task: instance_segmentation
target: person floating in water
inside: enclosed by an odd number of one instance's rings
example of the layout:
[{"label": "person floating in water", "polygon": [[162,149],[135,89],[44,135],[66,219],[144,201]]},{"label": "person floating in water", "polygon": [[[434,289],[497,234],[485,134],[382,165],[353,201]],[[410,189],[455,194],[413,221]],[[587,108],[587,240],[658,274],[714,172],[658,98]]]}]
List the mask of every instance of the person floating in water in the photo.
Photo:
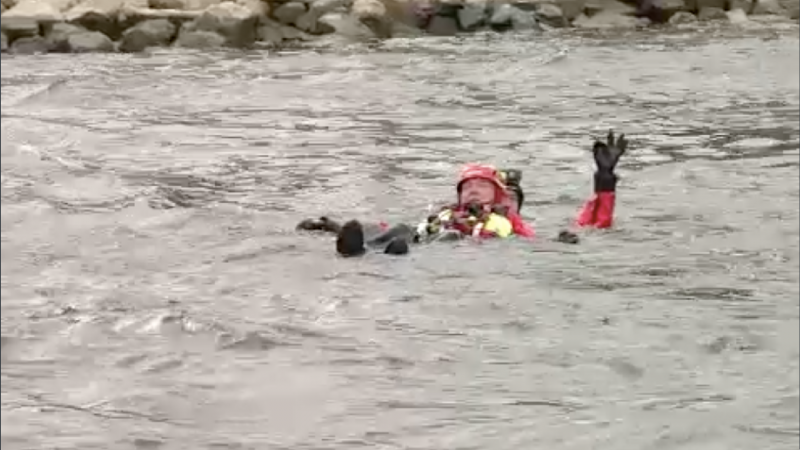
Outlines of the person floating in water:
[{"label": "person floating in water", "polygon": [[[384,253],[398,255],[409,253],[409,244],[472,237],[480,239],[518,237],[532,240],[535,236],[534,228],[522,219],[520,211],[524,203],[524,191],[521,185],[521,172],[517,170],[499,170],[492,166],[480,164],[467,164],[461,171],[456,188],[457,198],[456,202],[442,208],[415,227],[399,224],[394,226],[370,224],[366,226],[357,220],[350,220],[342,225],[326,217],[304,220],[297,225],[298,230],[331,232],[337,234],[336,249],[341,256],[349,257],[362,255],[370,248],[383,249]],[[576,228],[610,228],[613,224],[618,176],[614,173],[617,163],[627,149],[628,143],[624,134],[615,139],[614,131],[609,131],[606,142],[596,141],[593,147],[593,155],[596,166],[594,177],[594,194],[582,206],[574,222]],[[567,243],[577,243],[579,239],[574,231],[564,230],[559,233],[558,240]]]}]

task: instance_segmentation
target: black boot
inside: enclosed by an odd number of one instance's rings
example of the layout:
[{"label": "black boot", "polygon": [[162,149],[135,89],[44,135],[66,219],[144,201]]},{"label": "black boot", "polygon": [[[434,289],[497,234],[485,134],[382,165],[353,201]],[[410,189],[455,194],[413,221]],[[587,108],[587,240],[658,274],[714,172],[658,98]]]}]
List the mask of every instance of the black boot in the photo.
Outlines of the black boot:
[{"label": "black boot", "polygon": [[364,231],[362,225],[356,220],[352,220],[347,222],[342,226],[337,235],[336,246],[337,253],[344,257],[362,256],[366,251],[364,244]]},{"label": "black boot", "polygon": [[392,239],[386,247],[384,251],[385,254],[394,255],[405,255],[409,253],[409,246],[408,242],[405,238],[401,237],[396,237]]}]

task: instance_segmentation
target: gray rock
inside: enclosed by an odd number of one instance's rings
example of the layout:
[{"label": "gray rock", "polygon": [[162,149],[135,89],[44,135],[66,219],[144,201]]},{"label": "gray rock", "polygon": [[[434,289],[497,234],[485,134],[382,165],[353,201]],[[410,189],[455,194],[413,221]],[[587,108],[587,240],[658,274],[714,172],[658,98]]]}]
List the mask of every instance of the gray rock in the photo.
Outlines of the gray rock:
[{"label": "gray rock", "polygon": [[688,7],[685,0],[643,0],[638,11],[639,14],[648,18],[654,23],[667,23],[673,15],[679,12],[688,11]]},{"label": "gray rock", "polygon": [[753,15],[785,15],[786,12],[780,3],[776,0],[757,0],[755,4],[751,13]]},{"label": "gray rock", "polygon": [[482,3],[476,4],[467,4],[457,12],[458,24],[461,30],[468,31],[473,31],[478,29],[486,23],[487,19],[487,10],[486,5]]},{"label": "gray rock", "polygon": [[436,36],[452,36],[458,33],[459,29],[457,21],[454,17],[435,15],[430,21],[426,29],[429,34]]},{"label": "gray rock", "polygon": [[335,31],[330,25],[319,21],[320,16],[315,12],[310,10],[295,21],[296,27],[305,32],[317,35],[322,35],[332,33]]},{"label": "gray rock", "polygon": [[342,37],[358,40],[374,38],[375,36],[371,29],[365,25],[357,18],[349,14],[345,14],[333,12],[324,15],[317,21],[334,29],[334,33]]},{"label": "gray rock", "polygon": [[274,18],[280,23],[288,25],[294,24],[297,20],[307,12],[306,4],[298,1],[290,1],[279,6],[273,13]]},{"label": "gray rock", "polygon": [[65,23],[58,23],[51,26],[45,36],[45,38],[48,43],[50,52],[70,52],[70,47],[68,41],[69,36],[76,33],[85,32],[86,30],[77,26]]},{"label": "gray rock", "polygon": [[308,34],[296,28],[287,26],[282,26],[281,30],[284,40],[291,41],[307,41],[313,39]]},{"label": "gray rock", "polygon": [[67,38],[67,42],[71,52],[74,53],[88,53],[111,52],[115,50],[113,41],[107,36],[102,33],[94,31],[84,31],[82,32],[70,34]]},{"label": "gray rock", "polygon": [[701,21],[705,21],[728,20],[728,16],[722,8],[716,7],[702,7],[698,13],[698,19]]},{"label": "gray rock", "polygon": [[68,11],[65,16],[67,22],[81,27],[91,31],[97,31],[101,32],[115,40],[119,38],[123,32],[123,28],[117,20],[119,10],[123,3],[123,0],[87,0],[79,3]]},{"label": "gray rock", "polygon": [[182,29],[174,45],[179,47],[195,49],[207,49],[221,47],[226,44],[226,38],[217,33],[211,31],[193,30],[186,30]]},{"label": "gray rock", "polygon": [[746,13],[742,9],[738,8],[725,12],[729,20],[732,24],[742,24],[748,22],[749,20]]},{"label": "gray rock", "polygon": [[8,48],[8,40],[7,36],[3,33],[1,35],[0,33],[1,38],[0,43],[1,47],[0,51],[2,52],[6,52]]},{"label": "gray rock", "polygon": [[695,15],[689,12],[683,11],[679,11],[671,16],[668,23],[672,25],[679,25],[693,23],[697,23],[698,19]]},{"label": "gray rock", "polygon": [[310,5],[309,10],[294,22],[296,27],[305,32],[318,35],[333,33],[336,30],[327,24],[318,21],[324,15],[333,11],[342,6],[350,3],[350,0],[314,0]]},{"label": "gray rock", "polygon": [[43,54],[48,52],[48,43],[42,36],[34,36],[32,37],[23,37],[15,40],[10,44],[9,52],[15,54]]},{"label": "gray rock", "polygon": [[[247,47],[255,42],[258,23],[260,18],[251,10],[241,5],[229,1],[207,8],[199,18],[183,26],[192,25],[187,31],[205,31],[215,33],[225,38],[227,45],[235,47]],[[199,39],[214,39],[208,37]]]},{"label": "gray rock", "polygon": [[503,4],[496,8],[489,21],[492,28],[498,31],[504,31],[510,29],[517,31],[529,30],[538,28],[536,19],[534,13],[523,11],[509,4]]},{"label": "gray rock", "polygon": [[142,22],[127,30],[123,34],[120,44],[120,50],[124,52],[140,52],[149,47],[167,46],[171,42],[177,31],[176,26],[166,19],[155,19]]},{"label": "gray rock", "polygon": [[567,27],[569,23],[562,10],[559,6],[549,3],[542,3],[537,5],[535,12],[538,20],[552,27],[559,28]]},{"label": "gray rock", "polygon": [[11,44],[17,39],[21,38],[38,36],[40,32],[40,28],[37,21],[29,18],[9,18],[3,17],[0,27],[2,33],[6,35]]},{"label": "gray rock", "polygon": [[284,41],[284,36],[282,30],[282,25],[267,18],[257,30],[257,37],[258,41],[269,46],[275,46],[280,44]]}]

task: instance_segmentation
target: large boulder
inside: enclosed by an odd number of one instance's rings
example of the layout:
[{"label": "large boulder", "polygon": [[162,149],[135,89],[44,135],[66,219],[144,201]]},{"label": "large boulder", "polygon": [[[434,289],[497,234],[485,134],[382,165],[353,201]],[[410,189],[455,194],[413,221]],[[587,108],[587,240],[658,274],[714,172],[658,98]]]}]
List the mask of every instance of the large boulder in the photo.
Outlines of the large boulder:
[{"label": "large boulder", "polygon": [[477,3],[468,3],[458,10],[456,15],[459,28],[463,31],[475,31],[483,27],[487,23],[489,18],[488,15],[489,10],[486,3],[479,2]]},{"label": "large boulder", "polygon": [[509,4],[501,4],[494,8],[494,10],[489,20],[489,24],[495,31],[503,31],[510,30],[519,31],[540,29],[534,12],[526,11]]},{"label": "large boulder", "polygon": [[445,15],[439,15],[437,14],[432,17],[426,28],[426,32],[434,36],[452,36],[458,33],[459,27],[456,17]]},{"label": "large boulder", "polygon": [[293,24],[302,16],[308,12],[308,9],[306,3],[299,1],[290,1],[283,4],[274,9],[272,16],[280,23],[287,25]]},{"label": "large boulder", "polygon": [[323,22],[318,20],[325,15],[349,4],[350,0],[314,0],[310,5],[308,11],[294,21],[296,27],[308,33],[315,34],[328,34],[334,32],[335,30]]},{"label": "large boulder", "polygon": [[110,52],[115,51],[114,44],[108,36],[100,32],[94,31],[84,31],[71,34],[67,37],[67,44],[70,52],[75,53],[87,53]]},{"label": "large boulder", "polygon": [[84,0],[66,12],[65,17],[66,21],[72,24],[80,26],[91,31],[98,31],[103,33],[115,40],[120,38],[124,30],[128,25],[124,23],[123,16],[130,10],[144,9],[148,8],[148,4],[147,0]]},{"label": "large boulder", "polygon": [[[238,48],[251,46],[256,40],[258,26],[262,18],[262,10],[258,10],[253,6],[249,7],[243,4],[227,1],[207,8],[195,21],[185,24],[180,33],[196,31],[215,33],[225,38],[225,45]],[[197,42],[207,39],[213,43],[217,39],[201,34],[196,38]]]},{"label": "large boulder", "polygon": [[[685,0],[643,0],[638,8],[637,15],[641,17],[647,17],[652,23],[664,23],[669,22],[671,17],[677,13],[687,11],[691,8],[686,4]],[[677,19],[678,21],[685,20],[688,16],[683,15],[682,18]]]},{"label": "large boulder", "polygon": [[744,10],[740,8],[737,8],[726,12],[727,15],[730,22],[733,24],[739,25],[747,23],[749,21],[747,15]]},{"label": "large boulder", "polygon": [[40,24],[33,18],[14,17],[8,18],[3,15],[0,27],[2,34],[6,36],[10,43],[20,38],[32,37],[40,35]]},{"label": "large boulder", "polygon": [[372,31],[378,38],[389,38],[393,36],[394,18],[390,16],[384,3],[379,0],[354,0],[352,5],[351,14]]},{"label": "large boulder", "polygon": [[68,39],[70,35],[78,33],[85,32],[86,30],[77,26],[65,23],[56,23],[46,31],[45,38],[48,44],[49,51],[54,52],[70,52],[70,48]]},{"label": "large boulder", "polygon": [[781,4],[778,0],[757,0],[750,14],[755,15],[785,15],[786,12]]},{"label": "large boulder", "polygon": [[17,54],[44,54],[48,52],[48,43],[42,36],[34,36],[32,37],[25,37],[15,40],[10,46],[8,50],[10,53]]},{"label": "large boulder", "polygon": [[698,20],[697,16],[687,11],[679,11],[671,16],[668,22],[671,25],[684,25],[696,23]]},{"label": "large boulder", "polygon": [[210,49],[224,46],[227,42],[226,38],[217,33],[211,31],[193,30],[189,28],[181,29],[174,45],[178,47],[194,49]]},{"label": "large boulder", "polygon": [[128,29],[123,33],[119,49],[124,52],[140,52],[149,47],[153,47],[168,46],[176,34],[177,28],[173,23],[166,19],[154,19],[138,23],[133,27]]},{"label": "large boulder", "polygon": [[550,3],[541,3],[536,5],[535,12],[538,19],[543,23],[552,27],[558,28],[567,27],[569,24],[569,20],[565,15],[562,9],[557,5]]},{"label": "large boulder", "polygon": [[778,0],[783,9],[786,16],[793,20],[797,20],[800,16],[800,0]]},{"label": "large boulder", "polygon": [[52,24],[64,20],[64,11],[68,10],[73,4],[74,0],[21,0],[2,14],[2,20],[21,18],[34,20],[40,23]]},{"label": "large boulder", "polygon": [[371,29],[364,24],[354,16],[348,13],[331,12],[320,17],[319,22],[333,29],[335,34],[340,37],[353,40],[364,40],[376,37]]}]

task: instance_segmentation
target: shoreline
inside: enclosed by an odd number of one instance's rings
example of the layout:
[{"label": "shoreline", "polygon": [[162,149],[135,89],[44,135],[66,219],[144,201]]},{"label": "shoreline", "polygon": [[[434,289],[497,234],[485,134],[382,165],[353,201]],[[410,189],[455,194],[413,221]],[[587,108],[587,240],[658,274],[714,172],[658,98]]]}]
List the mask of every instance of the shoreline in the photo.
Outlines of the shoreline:
[{"label": "shoreline", "polygon": [[735,26],[746,26],[751,20],[760,23],[796,23],[800,12],[800,0],[639,0],[632,4],[613,0],[531,0],[510,2],[466,0],[446,3],[432,0],[72,0],[2,0],[2,53],[18,54],[123,52],[136,53],[155,47],[176,47],[196,49],[227,48],[278,48],[288,45],[311,42],[331,35],[355,41],[366,41],[399,37],[449,36],[488,31],[503,33],[547,33],[552,30],[574,28],[588,30],[640,29],[656,26],[679,27],[700,22],[730,23]]}]

